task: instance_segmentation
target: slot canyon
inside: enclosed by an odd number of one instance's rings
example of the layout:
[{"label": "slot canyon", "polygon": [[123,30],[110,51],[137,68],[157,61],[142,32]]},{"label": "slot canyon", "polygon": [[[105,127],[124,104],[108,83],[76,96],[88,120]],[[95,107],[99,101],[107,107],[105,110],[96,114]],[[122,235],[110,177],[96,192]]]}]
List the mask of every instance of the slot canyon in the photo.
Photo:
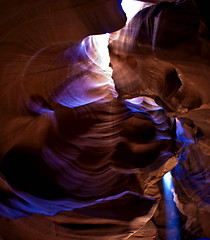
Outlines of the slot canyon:
[{"label": "slot canyon", "polygon": [[120,240],[124,239],[165,240],[187,240],[210,239],[210,63],[210,18],[207,0],[58,0],[0,0],[0,7],[0,240]]}]

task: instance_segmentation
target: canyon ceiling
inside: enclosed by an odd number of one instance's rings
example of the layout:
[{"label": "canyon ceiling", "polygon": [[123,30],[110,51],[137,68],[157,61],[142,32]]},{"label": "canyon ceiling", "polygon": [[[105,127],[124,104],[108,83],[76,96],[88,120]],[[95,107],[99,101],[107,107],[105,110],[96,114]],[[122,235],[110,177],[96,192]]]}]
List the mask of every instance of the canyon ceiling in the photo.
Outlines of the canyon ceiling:
[{"label": "canyon ceiling", "polygon": [[[210,238],[209,220],[210,214],[210,79],[210,17],[206,0],[142,1],[142,8],[128,23],[120,0],[36,0],[0,0],[0,7],[0,240],[67,240],[157,239],[167,239],[167,230],[173,235],[173,239],[192,239]],[[167,229],[167,221],[174,221],[165,216],[167,199],[164,198],[164,189],[163,176],[170,171],[173,178],[173,197],[179,225]]]}]

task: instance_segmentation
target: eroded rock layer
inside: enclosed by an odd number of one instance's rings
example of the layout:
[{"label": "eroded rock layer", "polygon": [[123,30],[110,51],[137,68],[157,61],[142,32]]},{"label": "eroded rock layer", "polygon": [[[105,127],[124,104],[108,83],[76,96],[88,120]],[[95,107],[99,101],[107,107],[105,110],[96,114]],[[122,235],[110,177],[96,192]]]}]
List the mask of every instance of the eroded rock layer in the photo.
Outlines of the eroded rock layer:
[{"label": "eroded rock layer", "polygon": [[[207,221],[209,214],[209,80],[209,21],[203,1],[146,1],[154,4],[143,9],[124,27],[126,19],[118,0],[108,1],[97,0],[91,1],[41,1],[31,2],[30,1],[1,1],[0,38],[0,66],[1,70],[0,93],[0,236],[3,240],[26,239],[125,239],[129,238],[164,239],[162,231],[164,219],[161,180],[165,173],[172,170],[174,181],[174,198],[184,225],[182,239],[189,237],[210,237]],[[108,32],[114,33],[102,35],[94,35]]]}]

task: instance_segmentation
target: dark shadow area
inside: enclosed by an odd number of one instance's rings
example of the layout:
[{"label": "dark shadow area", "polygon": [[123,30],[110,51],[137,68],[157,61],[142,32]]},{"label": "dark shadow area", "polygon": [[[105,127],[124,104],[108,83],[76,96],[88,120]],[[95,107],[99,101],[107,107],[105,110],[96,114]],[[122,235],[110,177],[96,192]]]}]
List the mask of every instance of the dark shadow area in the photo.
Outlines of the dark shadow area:
[{"label": "dark shadow area", "polygon": [[40,152],[35,149],[26,148],[22,147],[17,147],[10,150],[4,157],[1,163],[0,168],[1,173],[3,174],[11,186],[23,191],[27,192],[37,197],[48,199],[58,198],[65,195],[58,186],[50,180],[52,172],[50,173],[41,156]]}]

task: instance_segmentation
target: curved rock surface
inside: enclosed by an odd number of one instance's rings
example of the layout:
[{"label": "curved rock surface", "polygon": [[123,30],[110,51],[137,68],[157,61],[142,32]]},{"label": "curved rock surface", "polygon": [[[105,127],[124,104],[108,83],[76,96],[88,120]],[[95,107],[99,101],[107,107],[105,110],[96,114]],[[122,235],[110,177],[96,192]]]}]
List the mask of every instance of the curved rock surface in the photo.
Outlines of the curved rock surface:
[{"label": "curved rock surface", "polygon": [[[161,231],[165,220],[162,213],[163,201],[161,186],[161,180],[164,174],[172,170],[174,181],[174,199],[182,217],[183,226],[182,239],[210,237],[207,221],[209,214],[209,107],[209,18],[203,1],[143,1],[154,4],[143,9],[124,27],[126,19],[119,0],[67,1],[12,1],[1,1],[0,36],[0,77],[0,237],[4,240],[22,239],[26,240],[39,239],[138,239],[164,239],[164,235]],[[108,32],[112,34],[95,35]]]}]

